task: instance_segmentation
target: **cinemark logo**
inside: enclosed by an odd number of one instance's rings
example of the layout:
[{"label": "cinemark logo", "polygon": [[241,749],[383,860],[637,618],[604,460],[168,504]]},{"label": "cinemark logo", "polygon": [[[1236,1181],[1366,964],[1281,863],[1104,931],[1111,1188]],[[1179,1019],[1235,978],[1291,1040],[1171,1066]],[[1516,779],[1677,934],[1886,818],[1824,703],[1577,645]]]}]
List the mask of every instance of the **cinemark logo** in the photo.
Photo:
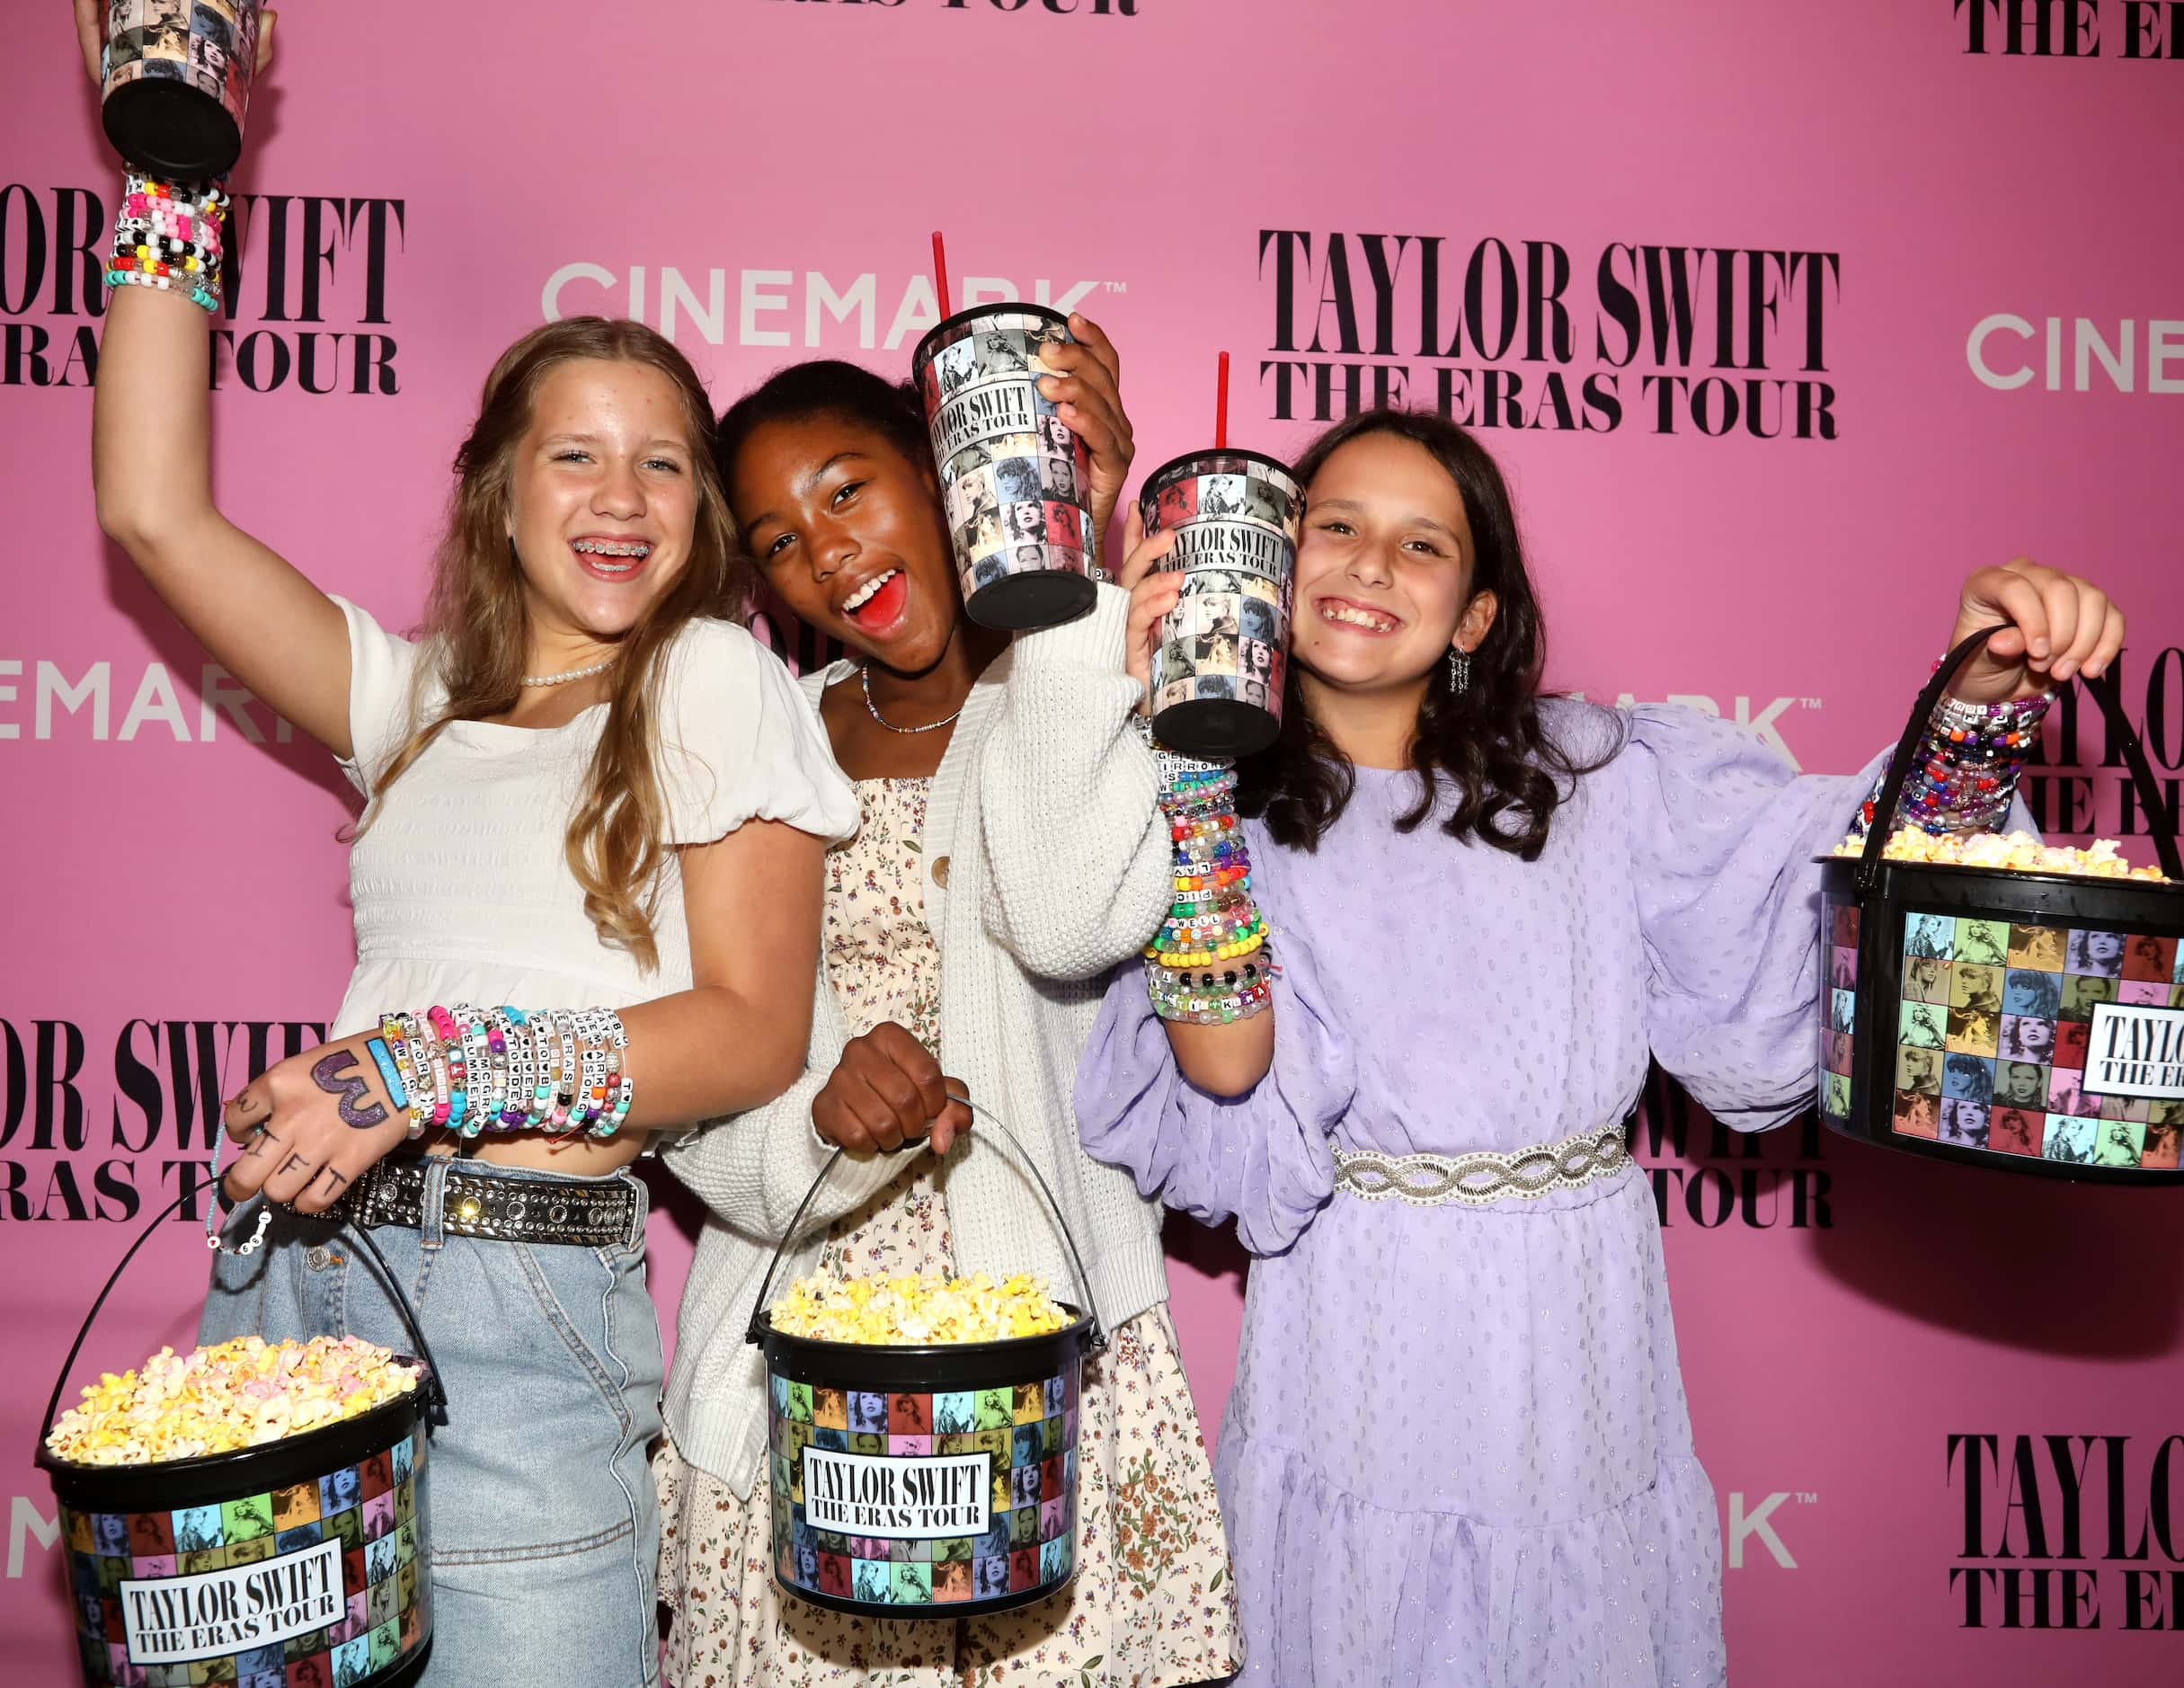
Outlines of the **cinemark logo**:
[{"label": "cinemark logo", "polygon": [[1792,1505],[1807,1506],[1818,1504],[1818,1495],[1809,1491],[1775,1491],[1761,1498],[1755,1506],[1747,1506],[1745,1492],[1732,1490],[1728,1497],[1727,1547],[1728,1566],[1735,1570],[1745,1567],[1747,1542],[1756,1541],[1781,1569],[1797,1569],[1798,1564],[1779,1532],[1776,1515]]}]

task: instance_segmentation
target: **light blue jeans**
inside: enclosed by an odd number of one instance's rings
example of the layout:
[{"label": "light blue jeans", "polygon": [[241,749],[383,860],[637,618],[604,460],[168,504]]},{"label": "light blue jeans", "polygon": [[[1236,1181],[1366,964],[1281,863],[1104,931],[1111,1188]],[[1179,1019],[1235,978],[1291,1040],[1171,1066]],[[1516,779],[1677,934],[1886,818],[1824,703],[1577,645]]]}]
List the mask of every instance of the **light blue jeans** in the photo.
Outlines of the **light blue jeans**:
[{"label": "light blue jeans", "polygon": [[[545,1246],[448,1236],[439,1225],[448,1159],[430,1157],[423,1230],[379,1227],[369,1233],[415,1308],[448,1392],[448,1423],[431,1435],[428,1513],[434,1642],[423,1682],[436,1688],[581,1682],[588,1688],[650,1688],[659,1680],[654,1606],[659,1519],[646,1455],[662,1425],[658,1408],[665,1374],[657,1318],[644,1279],[644,1186],[626,1170],[607,1176],[635,1186],[640,1198],[631,1234],[613,1247]],[[200,1339],[209,1343],[254,1333],[271,1340],[351,1334],[406,1354],[415,1347],[370,1258],[340,1228],[301,1215],[277,1213],[262,1248],[250,1257],[218,1256]],[[464,1171],[519,1181],[548,1176],[466,1160]]]}]

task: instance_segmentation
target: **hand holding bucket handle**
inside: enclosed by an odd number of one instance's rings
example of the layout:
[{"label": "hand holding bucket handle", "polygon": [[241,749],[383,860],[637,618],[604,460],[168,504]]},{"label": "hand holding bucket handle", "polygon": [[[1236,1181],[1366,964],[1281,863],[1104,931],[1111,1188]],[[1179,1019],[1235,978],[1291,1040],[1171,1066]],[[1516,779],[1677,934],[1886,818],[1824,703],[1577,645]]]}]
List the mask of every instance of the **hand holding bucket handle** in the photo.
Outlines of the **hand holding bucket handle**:
[{"label": "hand holding bucket handle", "polygon": [[[1911,773],[1926,725],[1942,695],[1961,667],[1984,647],[1996,629],[1989,626],[1969,635],[1948,653],[1915,702],[1909,721],[1888,765],[1856,875],[1856,886],[1860,902],[1870,896],[1878,881],[1887,836],[1893,829],[1898,801]],[[2096,699],[2121,746],[2145,813],[2161,868],[2172,880],[2184,881],[2184,866],[2174,834],[2162,830],[2162,797],[2143,749],[2125,711],[2114,670],[2097,679],[2079,671],[2073,678]]]},{"label": "hand holding bucket handle", "polygon": [[[982,1117],[1011,1144],[1048,1204],[1068,1251],[1092,1322],[1088,1346],[1095,1353],[1105,1349],[1108,1339],[1081,1258],[1053,1193],[1022,1142],[992,1111],[972,1100],[967,1094],[950,1090],[949,1097]],[[845,1151],[838,1147],[820,1171],[791,1220],[768,1268],[746,1331],[746,1342],[756,1346],[763,1343],[761,1319],[767,1309],[771,1286],[786,1250],[801,1228],[806,1211]]]},{"label": "hand holding bucket handle", "polygon": [[[56,1380],[38,1433],[37,1448],[42,1451],[59,1409],[64,1390],[93,1325],[124,1271],[155,1230],[202,1186],[186,1186],[174,1200],[155,1216],[133,1241],[99,1292],[82,1323]],[[438,1367],[407,1297],[380,1252],[361,1228],[350,1224],[343,1228],[369,1255],[390,1293],[426,1372],[421,1386],[425,1397],[427,1424],[436,1426],[447,1423],[446,1395]]]}]

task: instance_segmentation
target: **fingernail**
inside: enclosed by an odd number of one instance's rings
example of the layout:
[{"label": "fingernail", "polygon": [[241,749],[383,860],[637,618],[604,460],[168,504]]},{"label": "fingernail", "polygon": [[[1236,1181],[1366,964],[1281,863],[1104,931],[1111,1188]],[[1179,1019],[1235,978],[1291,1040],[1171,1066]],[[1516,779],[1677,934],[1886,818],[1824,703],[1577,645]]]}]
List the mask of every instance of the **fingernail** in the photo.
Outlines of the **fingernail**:
[{"label": "fingernail", "polygon": [[2036,657],[2045,658],[2048,653],[2048,642],[2044,638],[2033,638],[2028,645],[2031,654]]},{"label": "fingernail", "polygon": [[1041,377],[1038,383],[1041,392],[1051,394],[1052,390],[1060,384],[1058,378],[1050,375]]}]

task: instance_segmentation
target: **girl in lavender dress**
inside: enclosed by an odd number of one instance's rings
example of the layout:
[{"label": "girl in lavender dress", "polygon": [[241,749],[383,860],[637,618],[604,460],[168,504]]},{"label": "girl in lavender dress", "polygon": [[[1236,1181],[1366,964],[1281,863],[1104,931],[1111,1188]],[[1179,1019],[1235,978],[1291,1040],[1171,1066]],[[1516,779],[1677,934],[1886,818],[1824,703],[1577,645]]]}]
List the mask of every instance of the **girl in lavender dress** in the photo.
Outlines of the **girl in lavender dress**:
[{"label": "girl in lavender dress", "polygon": [[[1283,740],[1241,775],[1239,833],[1222,828],[1222,776],[1176,767],[1167,804],[1184,832],[1240,840],[1282,970],[1268,987],[1248,911],[1221,915],[1210,942],[1227,951],[1203,973],[1156,966],[1114,983],[1079,1072],[1077,1115],[1087,1148],[1210,1224],[1231,1218],[1253,1254],[1238,1373],[1216,1452],[1253,1684],[1699,1685],[1724,1681],[1716,1502],[1691,1446],[1652,1199],[1620,1137],[1652,1056],[1736,1128],[1776,1126],[1811,1100],[1818,855],[1857,821],[1872,776],[1798,777],[1745,731],[1674,707],[1610,710],[1540,695],[1541,621],[1501,476],[1471,438],[1438,416],[1374,412],[1337,425],[1297,466],[1309,493]],[[1966,581],[1954,636],[1996,629],[1940,709],[2029,721],[2051,680],[2103,670],[2121,644],[2122,618],[2083,582],[2020,561]],[[1975,826],[1999,820],[2008,790],[1935,822]]]}]

